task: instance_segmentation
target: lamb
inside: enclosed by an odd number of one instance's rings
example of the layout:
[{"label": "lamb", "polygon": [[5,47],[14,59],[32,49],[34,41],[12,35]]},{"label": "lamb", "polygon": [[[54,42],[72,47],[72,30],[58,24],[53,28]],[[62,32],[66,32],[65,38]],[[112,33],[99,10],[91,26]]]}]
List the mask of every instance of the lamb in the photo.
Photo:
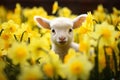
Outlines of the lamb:
[{"label": "lamb", "polygon": [[63,59],[64,59],[64,57],[67,53],[68,49],[71,48],[76,49],[74,50],[79,51],[79,45],[77,43],[73,42],[73,29],[80,27],[85,20],[86,20],[86,16],[88,15],[85,14],[81,14],[83,15],[80,15],[74,19],[72,20],[68,18],[63,17],[59,17],[52,20],[49,20],[45,18],[39,16],[35,16],[34,19],[37,23],[39,27],[44,27],[42,28],[50,29],[51,31],[51,37],[52,45],[52,49],[55,53],[59,54],[60,58]]}]

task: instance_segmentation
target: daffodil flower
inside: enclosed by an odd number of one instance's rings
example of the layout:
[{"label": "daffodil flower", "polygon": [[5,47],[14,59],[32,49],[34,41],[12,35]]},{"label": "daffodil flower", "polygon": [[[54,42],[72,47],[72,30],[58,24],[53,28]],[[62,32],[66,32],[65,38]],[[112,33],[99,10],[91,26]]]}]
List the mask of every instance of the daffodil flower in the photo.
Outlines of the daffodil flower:
[{"label": "daffodil flower", "polygon": [[52,12],[52,14],[55,14],[57,12],[58,8],[59,8],[58,3],[56,0],[53,5]]}]

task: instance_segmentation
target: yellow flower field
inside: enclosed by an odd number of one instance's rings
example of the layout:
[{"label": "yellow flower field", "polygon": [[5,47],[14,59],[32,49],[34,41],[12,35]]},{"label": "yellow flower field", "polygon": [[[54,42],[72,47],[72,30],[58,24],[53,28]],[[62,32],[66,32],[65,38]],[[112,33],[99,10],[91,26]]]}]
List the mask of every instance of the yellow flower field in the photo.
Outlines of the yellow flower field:
[{"label": "yellow flower field", "polygon": [[120,12],[117,8],[113,7],[113,12],[111,13],[106,12],[105,8],[101,5],[98,5],[97,9],[93,11],[93,13],[89,12],[85,13],[88,15],[85,22],[78,28],[74,30],[74,41],[80,45],[79,50],[80,51],[76,53],[74,49],[69,49],[68,53],[65,56],[63,60],[60,59],[58,54],[54,53],[56,52],[51,51],[50,31],[45,29],[39,28],[33,18],[37,15],[51,20],[57,17],[66,17],[72,19],[78,16],[79,15],[73,14],[72,15],[72,11],[69,8],[65,7],[60,7],[56,1],[53,5],[53,8],[52,15],[48,15],[48,14],[43,7],[23,8],[20,4],[16,4],[14,11],[10,10],[7,10],[4,6],[0,6],[0,80],[120,80]]}]

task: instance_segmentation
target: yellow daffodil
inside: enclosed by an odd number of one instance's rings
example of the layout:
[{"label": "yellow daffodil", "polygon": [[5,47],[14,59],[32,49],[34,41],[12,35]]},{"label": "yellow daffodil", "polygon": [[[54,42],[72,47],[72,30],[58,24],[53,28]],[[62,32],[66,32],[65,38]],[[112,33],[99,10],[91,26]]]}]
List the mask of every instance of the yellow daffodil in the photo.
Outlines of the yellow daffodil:
[{"label": "yellow daffodil", "polygon": [[1,38],[5,40],[6,41],[13,40],[14,36],[14,33],[17,32],[17,31],[19,27],[20,26],[13,21],[14,20],[9,20],[8,22],[4,22],[1,26],[1,27],[3,30],[1,34]]},{"label": "yellow daffodil", "polygon": [[93,31],[93,17],[91,13],[92,12],[88,12],[88,14],[86,18],[86,21],[82,24],[82,28],[83,26],[86,30],[87,31]]},{"label": "yellow daffodil", "polygon": [[70,59],[75,56],[76,53],[74,49],[69,49],[68,54],[67,52],[67,56],[66,54],[64,58],[64,63],[67,63],[69,60]]},{"label": "yellow daffodil", "polygon": [[[79,41],[78,42],[85,47],[84,44],[86,44],[85,42],[87,42],[88,45],[89,41],[85,41],[83,42],[82,40],[83,40],[84,36],[92,36],[93,30],[94,30],[93,16],[92,15],[91,12],[88,12],[88,14],[84,23],[82,24],[82,26],[78,29],[78,35],[77,35],[79,39]],[[83,49],[82,49],[83,47],[81,47],[81,51],[83,51]],[[82,41],[82,42],[81,42]],[[80,42],[81,42],[81,43]],[[87,48],[87,47],[86,48]]]},{"label": "yellow daffodil", "polygon": [[8,20],[10,21],[3,23],[1,26],[3,27],[1,28],[10,33],[12,33],[16,32],[19,27],[20,26],[13,21],[14,20]]},{"label": "yellow daffodil", "polygon": [[59,2],[55,1],[52,8],[52,14],[55,14],[57,12],[58,8],[59,8],[58,3]]},{"label": "yellow daffodil", "polygon": [[94,17],[97,22],[101,22],[105,20],[106,16],[106,15],[103,5],[98,5],[98,7],[96,11],[95,9],[93,16],[94,14]]},{"label": "yellow daffodil", "polygon": [[64,17],[70,17],[71,13],[71,10],[69,8],[65,7],[61,8],[58,12],[59,16]]},{"label": "yellow daffodil", "polygon": [[3,33],[2,31],[1,38],[1,42],[3,51],[4,50],[8,50],[11,46],[14,41],[15,41],[14,37],[11,33],[10,35],[10,32],[4,31]]},{"label": "yellow daffodil", "polygon": [[119,25],[118,24],[120,21],[120,17],[117,15],[111,14],[107,16],[107,19],[108,23],[114,25],[115,27]]},{"label": "yellow daffodil", "polygon": [[[46,55],[50,49],[50,45],[48,41],[45,37],[41,37],[43,38],[35,38],[31,39],[31,41],[29,47],[31,52],[31,56],[34,56],[37,60],[37,58],[42,57]],[[44,43],[44,44],[43,45],[43,43]],[[42,45],[41,46],[41,44],[42,44]]]},{"label": "yellow daffodil", "polygon": [[102,24],[98,24],[94,27],[96,27],[96,32],[101,35],[105,38],[107,39],[108,38],[112,37],[112,33],[113,34],[115,30],[114,31],[114,26],[107,23],[108,22],[103,22]]},{"label": "yellow daffodil", "polygon": [[84,80],[88,79],[90,72],[92,68],[92,66],[91,61],[90,63],[85,55],[78,54],[80,55],[77,55],[73,57],[69,60],[67,64],[65,64],[65,69],[67,77],[68,80],[75,80],[79,79]]},{"label": "yellow daffodil", "polygon": [[39,31],[33,30],[32,31],[32,26],[30,24],[24,23],[20,26],[22,27],[19,29],[22,33],[18,33],[18,35],[22,35],[23,33],[24,31],[25,32],[23,37],[23,41],[27,41],[29,37],[30,39],[35,38],[39,38],[41,35],[37,32]]},{"label": "yellow daffodil", "polygon": [[24,64],[29,57],[29,50],[26,44],[24,43],[19,43],[15,42],[9,50],[8,56],[11,60],[12,58],[13,63],[16,64],[20,64],[18,63],[23,64]]},{"label": "yellow daffodil", "polygon": [[33,20],[34,16],[39,15],[37,16],[47,17],[47,13],[43,7],[40,7],[36,8],[38,7],[34,7],[32,8],[26,8],[23,10],[23,14],[26,20],[27,19],[26,21],[27,23],[28,24],[32,26],[36,25],[35,24],[34,19]]},{"label": "yellow daffodil", "polygon": [[80,44],[80,51],[82,52],[86,52],[87,48],[88,50],[88,46],[87,42],[83,41],[81,41]]},{"label": "yellow daffodil", "polygon": [[104,8],[103,5],[98,5],[98,9],[97,7],[98,12],[104,12]]},{"label": "yellow daffodil", "polygon": [[7,32],[8,33],[4,32],[3,32],[1,36],[2,38],[2,39],[6,40],[10,40],[10,39],[12,35],[11,34]]},{"label": "yellow daffodil", "polygon": [[[91,41],[88,35],[84,35],[83,37],[79,39],[80,41],[79,40],[80,44],[79,42],[79,48],[80,52],[84,53],[89,53],[90,49],[90,45],[91,45],[90,41]],[[89,54],[85,54],[87,55]],[[89,41],[88,42],[88,40],[89,40]]]},{"label": "yellow daffodil", "polygon": [[62,64],[59,58],[59,56],[52,51],[51,51],[48,53],[49,54],[44,57],[42,57],[41,62],[41,66],[43,66],[42,70],[43,70],[45,75],[49,78],[54,78],[54,76],[57,80],[59,75],[60,77],[65,78],[65,75],[63,71],[61,70],[63,69]]},{"label": "yellow daffodil", "polygon": [[118,8],[113,7],[113,13],[109,15],[110,19],[108,19],[109,23],[110,21],[112,25],[113,24],[115,27],[119,25],[120,19],[119,14],[120,16],[120,10],[116,9]]},{"label": "yellow daffodil", "polygon": [[20,4],[16,4],[16,7],[14,11],[13,19],[16,23],[21,24],[22,20],[21,15],[22,13],[22,9]]},{"label": "yellow daffodil", "polygon": [[14,21],[18,24],[20,25],[22,21],[21,15],[22,11],[20,4],[16,4],[16,9],[15,7],[14,12],[9,11],[7,15],[7,19],[9,20],[13,20]]},{"label": "yellow daffodil", "polygon": [[2,24],[6,19],[7,11],[4,6],[0,6],[0,24]]},{"label": "yellow daffodil", "polygon": [[18,2],[16,5],[15,11],[14,9],[15,14],[21,14],[21,10],[22,10],[21,6]]},{"label": "yellow daffodil", "polygon": [[120,10],[116,9],[118,8],[113,7],[113,14],[115,15],[119,15],[120,14]]},{"label": "yellow daffodil", "polygon": [[[2,41],[3,47],[2,45],[2,50],[7,50],[11,47],[12,43],[12,39],[10,40],[5,41],[7,40],[2,40],[3,42]],[[14,40],[13,39],[13,41],[14,41]]]},{"label": "yellow daffodil", "polygon": [[51,78],[54,76],[54,70],[52,64],[48,63],[47,63],[43,65],[43,70],[46,75],[47,76]]}]

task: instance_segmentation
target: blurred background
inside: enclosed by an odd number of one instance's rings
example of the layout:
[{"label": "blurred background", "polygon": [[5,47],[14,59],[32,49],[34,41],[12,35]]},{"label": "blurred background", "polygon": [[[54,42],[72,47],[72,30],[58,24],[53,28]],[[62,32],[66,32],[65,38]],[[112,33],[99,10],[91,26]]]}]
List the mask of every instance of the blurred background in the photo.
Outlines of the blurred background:
[{"label": "blurred background", "polygon": [[66,6],[67,7],[71,9],[73,14],[77,14],[86,13],[86,12],[95,10],[99,4],[101,4],[107,9],[108,9],[109,12],[112,12],[112,7],[117,7],[115,8],[120,9],[120,0],[1,0],[0,3],[0,5],[2,5],[6,7],[8,9],[14,9],[16,4],[16,3],[20,3],[22,7],[29,7],[38,6],[36,7],[41,6],[45,7],[44,8],[48,13],[49,14],[53,14],[51,13],[52,11],[52,6],[54,2],[54,1],[58,1],[59,5],[59,6],[64,7]]}]

